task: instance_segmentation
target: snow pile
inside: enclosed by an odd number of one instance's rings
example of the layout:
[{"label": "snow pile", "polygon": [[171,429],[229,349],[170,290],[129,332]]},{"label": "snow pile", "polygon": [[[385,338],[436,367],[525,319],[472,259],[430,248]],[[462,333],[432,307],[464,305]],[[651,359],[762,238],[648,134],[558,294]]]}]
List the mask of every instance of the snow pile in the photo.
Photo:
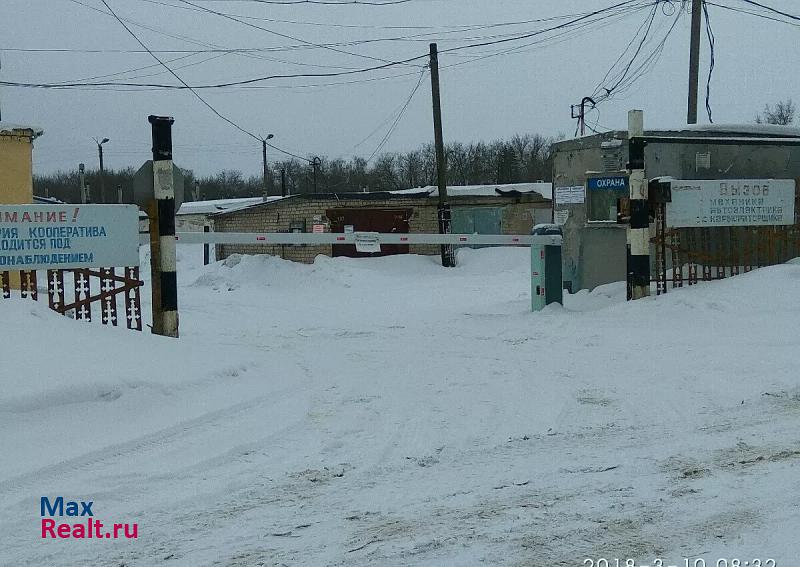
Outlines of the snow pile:
[{"label": "snow pile", "polygon": [[[800,264],[786,264],[628,304],[623,283],[567,296],[564,306],[531,314],[528,249],[461,249],[458,268],[442,269],[436,258],[413,256],[366,259],[319,258],[310,267],[270,257],[237,257],[203,268],[194,252],[181,254],[179,274],[182,339],[175,341],[71,321],[25,301],[0,302],[0,318],[14,329],[0,345],[3,374],[0,415],[0,438],[2,565],[461,565],[487,564],[581,566],[586,558],[635,558],[638,564],[683,564],[683,558],[770,557],[787,566],[800,556],[795,530],[800,514],[792,499],[800,463],[800,375],[797,370]],[[138,540],[66,542],[39,539],[38,498],[44,494],[91,500],[104,519],[140,523]]]}]

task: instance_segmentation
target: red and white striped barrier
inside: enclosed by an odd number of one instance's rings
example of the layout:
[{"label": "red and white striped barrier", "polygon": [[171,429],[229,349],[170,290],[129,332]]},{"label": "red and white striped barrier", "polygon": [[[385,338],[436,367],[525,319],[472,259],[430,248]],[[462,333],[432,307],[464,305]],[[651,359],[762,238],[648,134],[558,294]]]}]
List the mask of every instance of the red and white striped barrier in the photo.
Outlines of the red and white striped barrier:
[{"label": "red and white striped barrier", "polygon": [[245,233],[223,232],[179,232],[174,236],[179,243],[192,244],[225,244],[308,245],[349,244],[353,245],[370,243],[379,244],[393,244],[436,245],[440,244],[467,245],[531,246],[535,237],[530,235],[430,234],[409,234],[362,232],[344,233]]}]

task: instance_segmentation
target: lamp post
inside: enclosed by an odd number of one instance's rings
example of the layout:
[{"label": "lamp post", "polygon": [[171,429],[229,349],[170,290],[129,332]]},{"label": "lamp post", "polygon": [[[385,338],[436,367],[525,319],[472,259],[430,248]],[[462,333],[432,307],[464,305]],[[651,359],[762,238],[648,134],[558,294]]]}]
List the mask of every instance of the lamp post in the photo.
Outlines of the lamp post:
[{"label": "lamp post", "polygon": [[105,186],[104,173],[103,146],[106,143],[110,141],[109,138],[104,138],[101,140],[94,138],[95,143],[97,144],[99,157],[100,177],[100,202],[105,204],[105,199],[104,190]]},{"label": "lamp post", "polygon": [[267,181],[268,174],[267,157],[267,140],[274,138],[274,134],[268,134],[266,138],[262,139],[262,152],[263,174],[263,180],[262,180],[264,196],[268,196]]}]

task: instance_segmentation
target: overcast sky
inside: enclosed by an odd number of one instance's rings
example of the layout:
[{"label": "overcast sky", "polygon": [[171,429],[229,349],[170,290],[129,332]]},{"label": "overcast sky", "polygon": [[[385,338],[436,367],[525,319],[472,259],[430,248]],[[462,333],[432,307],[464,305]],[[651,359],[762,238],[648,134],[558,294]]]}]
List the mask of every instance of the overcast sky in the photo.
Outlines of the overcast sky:
[{"label": "overcast sky", "polygon": [[[394,5],[279,5],[252,0],[190,0],[194,5],[222,12],[270,31],[255,28],[199,9],[179,0],[105,0],[148,48],[175,52],[158,54],[190,85],[213,84],[278,74],[343,72],[427,54],[429,41],[437,41],[441,50],[525,34],[569,20],[531,21],[603,9],[623,0],[412,0]],[[593,92],[650,13],[645,6],[555,38],[551,34],[441,54],[442,103],[445,141],[486,141],[519,133],[573,136],[576,124],[570,116],[570,106]],[[137,167],[150,156],[149,114],[174,115],[175,162],[202,175],[229,168],[257,175],[261,166],[261,143],[220,119],[187,90],[52,90],[0,87],[3,121],[35,125],[46,131],[33,150],[36,172],[75,169],[80,161],[96,168],[98,155],[92,137],[110,137],[105,154],[108,168]],[[239,87],[198,91],[218,111],[257,136],[274,133],[273,143],[298,155],[369,156],[376,150],[418,81],[425,58],[379,71],[328,78],[277,79]],[[142,50],[138,43],[106,10],[101,0],[2,0],[0,11],[0,48],[98,50],[104,53],[1,51],[0,80],[30,83],[77,82],[139,68],[146,69],[90,80],[180,84],[146,53],[110,52]],[[800,95],[800,75],[797,71],[799,27],[709,6],[711,22],[716,39],[716,59],[711,100],[716,123],[750,122],[765,104]],[[681,16],[656,65],[627,91],[603,103],[588,122],[599,130],[625,127],[628,108],[644,109],[646,127],[673,127],[685,125],[690,16]],[[433,139],[428,74],[382,150],[408,150]],[[678,15],[681,2],[662,2],[640,57],[648,55]],[[760,0],[764,4],[792,13],[800,13],[797,0]],[[710,49],[704,35],[702,53],[701,102],[704,96]],[[714,0],[715,4],[748,9],[743,0]],[[242,54],[209,49],[259,49]],[[708,122],[702,102],[699,121]],[[395,38],[363,44],[361,39]],[[284,157],[270,149],[270,159]],[[325,49],[314,44],[338,44]]]}]

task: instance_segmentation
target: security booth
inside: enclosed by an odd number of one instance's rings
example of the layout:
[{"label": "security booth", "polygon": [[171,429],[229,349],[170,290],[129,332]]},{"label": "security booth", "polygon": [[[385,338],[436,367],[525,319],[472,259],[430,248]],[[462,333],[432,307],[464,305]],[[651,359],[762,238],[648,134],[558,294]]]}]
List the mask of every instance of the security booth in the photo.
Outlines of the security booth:
[{"label": "security booth", "polygon": [[[682,280],[713,279],[758,266],[780,263],[793,253],[800,253],[800,224],[797,219],[769,220],[769,226],[758,226],[749,220],[731,219],[709,224],[696,221],[713,214],[718,199],[729,199],[720,184],[745,187],[770,185],[770,191],[762,205],[740,200],[738,207],[782,207],[784,213],[800,207],[792,207],[790,182],[800,179],[800,129],[786,126],[744,124],[687,126],[663,130],[645,130],[645,173],[650,189],[650,277],[674,273],[679,288]],[[565,238],[563,248],[565,287],[574,291],[627,280],[627,227],[629,186],[626,182],[628,160],[628,131],[619,130],[554,143],[553,171],[554,221],[562,226]],[[671,194],[654,183],[673,178]],[[786,188],[785,207],[775,199],[784,184]]]},{"label": "security booth", "polygon": [[531,311],[540,311],[550,304],[555,303],[563,304],[562,259],[562,231],[560,226],[553,224],[543,224],[535,226],[532,230],[533,241],[531,245]]}]

